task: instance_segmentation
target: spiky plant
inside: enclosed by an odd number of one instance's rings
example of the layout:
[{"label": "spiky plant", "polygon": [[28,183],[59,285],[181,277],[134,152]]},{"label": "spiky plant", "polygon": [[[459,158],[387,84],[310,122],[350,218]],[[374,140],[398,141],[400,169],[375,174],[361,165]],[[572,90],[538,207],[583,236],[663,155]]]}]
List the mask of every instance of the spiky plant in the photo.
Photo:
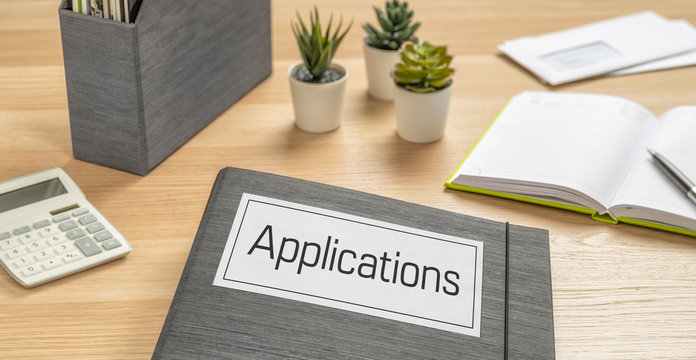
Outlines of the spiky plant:
[{"label": "spiky plant", "polygon": [[372,47],[388,50],[396,50],[406,41],[413,40],[413,35],[420,25],[420,21],[410,25],[414,14],[414,11],[409,11],[407,2],[401,3],[397,0],[392,1],[386,1],[385,8],[385,12],[373,5],[381,30],[376,29],[375,27],[368,23],[363,24],[363,29],[367,32],[368,42]]},{"label": "spiky plant", "polygon": [[397,63],[391,74],[397,85],[401,86],[414,92],[423,93],[433,92],[448,87],[452,82],[452,75],[454,71],[449,65],[453,57],[447,54],[447,50],[446,46],[435,46],[427,42],[421,45],[415,44],[407,44],[401,54],[401,62]]},{"label": "spiky plant", "polygon": [[331,33],[333,14],[331,14],[328,25],[324,34],[322,34],[318,10],[315,5],[313,13],[310,10],[310,30],[306,27],[299,13],[297,13],[298,22],[292,22],[292,29],[297,41],[304,64],[317,82],[328,69],[336,52],[338,47],[352,25],[352,20],[342,33],[343,19],[341,17],[338,25],[335,31]]}]

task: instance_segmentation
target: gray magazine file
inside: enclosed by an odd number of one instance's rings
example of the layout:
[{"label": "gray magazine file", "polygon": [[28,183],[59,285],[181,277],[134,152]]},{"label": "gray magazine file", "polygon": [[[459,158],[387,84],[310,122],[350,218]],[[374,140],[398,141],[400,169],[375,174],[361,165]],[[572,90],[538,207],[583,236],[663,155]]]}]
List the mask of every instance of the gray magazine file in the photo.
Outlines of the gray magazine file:
[{"label": "gray magazine file", "polygon": [[208,0],[184,1],[143,0],[134,23],[120,22],[72,12],[71,0],[62,0],[59,11],[71,129],[73,152],[75,158],[143,175],[148,173],[189,139],[271,74],[270,0]]},{"label": "gray magazine file", "polygon": [[[226,167],[218,175],[153,355],[153,359],[467,359],[541,359],[555,359],[550,267],[547,231],[486,220],[342,188],[270,174]],[[484,253],[481,334],[479,338],[338,309],[212,285],[215,274],[242,195],[247,192],[435,232],[484,241]]]}]

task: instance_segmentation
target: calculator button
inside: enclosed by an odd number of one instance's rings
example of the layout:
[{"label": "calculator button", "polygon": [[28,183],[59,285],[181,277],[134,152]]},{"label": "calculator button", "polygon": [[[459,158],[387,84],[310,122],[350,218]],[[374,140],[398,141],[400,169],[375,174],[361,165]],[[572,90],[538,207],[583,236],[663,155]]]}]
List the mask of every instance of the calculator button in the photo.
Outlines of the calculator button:
[{"label": "calculator button", "polygon": [[66,220],[70,219],[70,214],[66,213],[61,213],[63,214],[59,214],[53,217],[52,219],[54,223],[59,223]]},{"label": "calculator button", "polygon": [[4,233],[0,233],[0,240],[4,240],[10,238],[11,236],[9,232],[2,232]]},{"label": "calculator button", "polygon": [[102,251],[92,239],[84,237],[75,241],[75,246],[79,248],[83,252],[85,256],[89,257],[102,252]]},{"label": "calculator button", "polygon": [[32,264],[36,262],[31,256],[24,256],[18,258],[14,260],[14,265],[16,268],[20,268],[25,267]]},{"label": "calculator button", "polygon": [[32,225],[34,229],[38,229],[49,226],[50,225],[50,221],[45,219],[46,220],[44,220],[37,222],[36,222]]},{"label": "calculator button", "polygon": [[86,235],[86,234],[81,228],[77,228],[75,229],[70,231],[66,233],[67,237],[71,240],[74,240],[82,237]]},{"label": "calculator button", "polygon": [[17,237],[21,242],[25,244],[35,241],[40,238],[37,234],[33,233],[25,233],[18,237]]},{"label": "calculator button", "polygon": [[15,238],[9,238],[11,239],[1,240],[0,243],[0,250],[7,250],[16,246],[20,245],[20,242]]},{"label": "calculator button", "polygon": [[55,235],[54,235],[47,239],[50,245],[54,246],[62,243],[68,240],[64,233],[60,233]]},{"label": "calculator button", "polygon": [[26,267],[21,270],[21,274],[26,277],[28,277],[39,273],[43,271],[37,266],[35,265],[31,265]]},{"label": "calculator button", "polygon": [[110,250],[121,246],[121,243],[116,239],[109,239],[111,240],[104,241],[102,244],[102,245],[106,250]]},{"label": "calculator button", "polygon": [[104,231],[94,235],[95,240],[101,242],[108,239],[112,238],[112,234],[108,231]]},{"label": "calculator button", "polygon": [[53,226],[48,226],[36,231],[41,237],[48,237],[55,234],[59,233],[59,231],[57,227]]},{"label": "calculator button", "polygon": [[61,261],[60,263],[60,258],[56,257],[56,258],[51,259],[42,263],[41,262],[41,267],[45,270],[49,270],[53,269],[62,265]]},{"label": "calculator button", "polygon": [[57,255],[48,249],[43,249],[34,253],[34,258],[38,261],[42,261]]},{"label": "calculator button", "polygon": [[22,256],[26,255],[28,252],[27,250],[21,247],[15,247],[5,253],[7,258],[11,259],[15,259]]},{"label": "calculator button", "polygon": [[76,250],[75,246],[71,243],[64,243],[54,248],[54,252],[59,255],[75,250]]},{"label": "calculator button", "polygon": [[64,263],[71,263],[80,259],[84,257],[83,256],[79,251],[76,250],[71,252],[63,254],[61,258]]},{"label": "calculator button", "polygon": [[86,226],[86,230],[91,234],[94,234],[105,229],[103,225],[99,222],[97,222]]},{"label": "calculator button", "polygon": [[94,215],[90,214],[84,216],[79,218],[78,220],[82,226],[87,225],[97,221],[96,217]]},{"label": "calculator button", "polygon": [[81,209],[74,210],[72,213],[72,215],[76,217],[79,216],[86,214],[89,212],[89,209],[83,208],[79,208]]},{"label": "calculator button", "polygon": [[31,229],[29,226],[23,226],[19,228],[13,230],[14,235],[18,235],[26,233],[32,230]]},{"label": "calculator button", "polygon": [[27,243],[26,249],[30,252],[34,252],[47,248],[48,246],[45,241],[35,241],[28,244]]},{"label": "calculator button", "polygon": [[64,231],[68,231],[74,229],[78,227],[77,223],[75,221],[69,220],[71,221],[64,222],[59,225],[60,230]]}]

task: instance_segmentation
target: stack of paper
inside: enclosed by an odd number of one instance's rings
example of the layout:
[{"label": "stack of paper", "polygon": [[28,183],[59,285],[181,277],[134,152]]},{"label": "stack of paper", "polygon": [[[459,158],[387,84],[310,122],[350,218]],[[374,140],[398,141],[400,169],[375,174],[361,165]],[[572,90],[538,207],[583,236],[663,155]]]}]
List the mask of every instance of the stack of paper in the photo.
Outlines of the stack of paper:
[{"label": "stack of paper", "polygon": [[554,85],[602,75],[620,75],[696,64],[696,28],[686,21],[680,20],[669,20],[652,11],[646,11],[544,35],[509,40],[498,46],[501,51],[539,77],[543,82]]}]

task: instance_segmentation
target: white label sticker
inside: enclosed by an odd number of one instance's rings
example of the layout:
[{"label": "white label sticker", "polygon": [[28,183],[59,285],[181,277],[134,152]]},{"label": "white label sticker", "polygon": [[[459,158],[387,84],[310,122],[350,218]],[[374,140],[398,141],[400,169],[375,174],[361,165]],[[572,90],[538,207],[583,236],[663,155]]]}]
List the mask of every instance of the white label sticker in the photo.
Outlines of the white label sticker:
[{"label": "white label sticker", "polygon": [[214,281],[214,285],[286,298],[479,337],[480,332],[483,250],[482,242],[417,229],[305,205],[245,193],[242,197]]}]

